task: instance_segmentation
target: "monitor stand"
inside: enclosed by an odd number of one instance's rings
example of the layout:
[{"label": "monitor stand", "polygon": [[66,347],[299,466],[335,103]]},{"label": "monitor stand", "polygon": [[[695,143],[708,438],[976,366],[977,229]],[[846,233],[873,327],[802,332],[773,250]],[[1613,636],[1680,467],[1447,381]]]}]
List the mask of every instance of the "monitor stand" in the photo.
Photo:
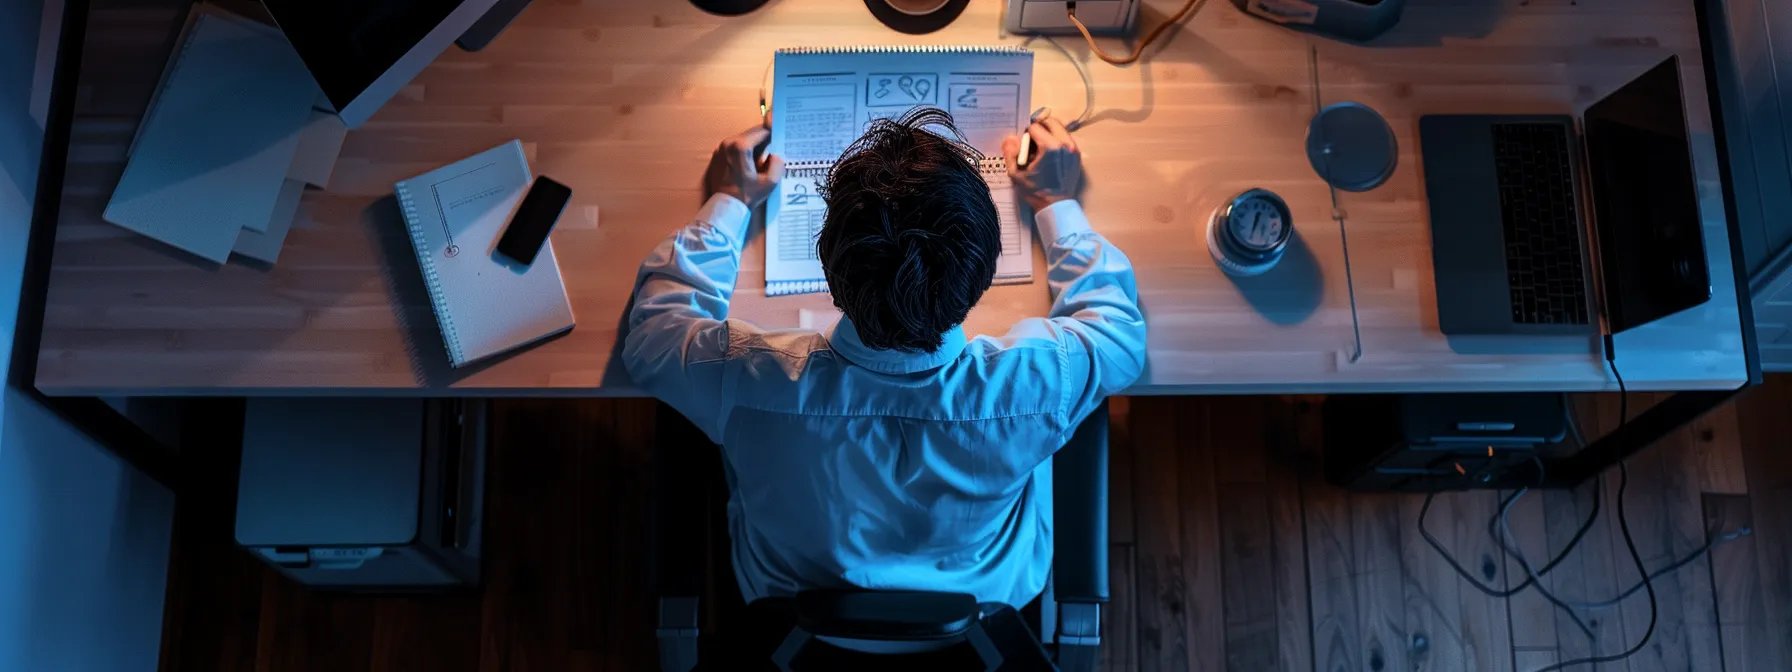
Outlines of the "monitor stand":
[{"label": "monitor stand", "polygon": [[769,0],[690,0],[691,3],[699,9],[708,13],[723,16],[736,16],[745,14],[755,10],[767,3]]},{"label": "monitor stand", "polygon": [[492,42],[529,4],[531,0],[498,0],[487,13],[472,25],[455,43],[462,49],[469,52],[480,51]]}]

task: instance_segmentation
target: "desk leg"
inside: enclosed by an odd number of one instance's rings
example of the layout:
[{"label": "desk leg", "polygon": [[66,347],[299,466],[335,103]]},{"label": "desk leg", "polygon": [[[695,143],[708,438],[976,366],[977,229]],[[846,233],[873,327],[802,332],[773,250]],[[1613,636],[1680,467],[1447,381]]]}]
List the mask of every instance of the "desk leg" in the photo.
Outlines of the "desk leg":
[{"label": "desk leg", "polygon": [[1586,448],[1566,457],[1546,461],[1548,477],[1545,487],[1564,488],[1575,486],[1658,441],[1663,437],[1728,402],[1748,387],[1732,390],[1679,392],[1631,419],[1616,430],[1590,443]]}]

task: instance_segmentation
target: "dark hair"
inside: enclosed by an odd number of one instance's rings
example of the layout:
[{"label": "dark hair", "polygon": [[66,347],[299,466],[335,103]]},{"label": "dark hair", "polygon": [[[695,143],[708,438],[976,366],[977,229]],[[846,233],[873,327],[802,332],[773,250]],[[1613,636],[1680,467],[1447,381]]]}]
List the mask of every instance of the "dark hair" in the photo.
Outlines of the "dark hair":
[{"label": "dark hair", "polygon": [[[977,164],[982,155],[964,143],[948,113],[935,108],[916,108],[898,118],[874,121],[831,170],[821,190],[827,205],[825,222],[818,239],[818,253],[835,305],[851,320],[862,342],[875,349],[935,352],[943,343],[943,334],[962,322],[992,282],[1001,248],[999,215]],[[934,126],[952,135],[951,139],[927,129]]]}]

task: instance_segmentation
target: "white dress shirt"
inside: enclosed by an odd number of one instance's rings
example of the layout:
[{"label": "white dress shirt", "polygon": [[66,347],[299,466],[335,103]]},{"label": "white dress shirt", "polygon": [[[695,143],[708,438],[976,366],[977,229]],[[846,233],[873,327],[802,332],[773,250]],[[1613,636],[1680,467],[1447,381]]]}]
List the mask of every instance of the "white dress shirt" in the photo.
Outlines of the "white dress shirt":
[{"label": "white dress shirt", "polygon": [[750,208],[730,196],[712,196],[692,223],[671,236],[650,254],[640,269],[623,357],[633,381],[677,409],[723,448],[731,493],[728,510],[735,575],[746,601],[816,588],[860,588],[963,592],[983,601],[1022,606],[1042,592],[1052,560],[1051,458],[1101,400],[1132,385],[1144,368],[1146,332],[1130,261],[1091,227],[1078,203],[1064,200],[1037,213],[1036,224],[1049,265],[1050,317],[1025,319],[1001,336],[967,339],[959,327],[946,333],[944,346],[931,353],[878,350],[862,344],[848,318],[827,334],[804,330],[768,330],[727,316],[750,220]]}]

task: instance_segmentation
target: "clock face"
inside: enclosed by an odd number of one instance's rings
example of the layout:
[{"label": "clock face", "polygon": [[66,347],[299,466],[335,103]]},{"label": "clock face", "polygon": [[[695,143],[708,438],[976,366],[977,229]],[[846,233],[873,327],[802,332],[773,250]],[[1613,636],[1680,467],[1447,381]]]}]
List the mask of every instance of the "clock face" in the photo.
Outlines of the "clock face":
[{"label": "clock face", "polygon": [[1285,220],[1283,208],[1263,195],[1251,195],[1232,205],[1227,216],[1228,231],[1239,241],[1252,249],[1265,250],[1273,248],[1283,241],[1288,224]]}]

